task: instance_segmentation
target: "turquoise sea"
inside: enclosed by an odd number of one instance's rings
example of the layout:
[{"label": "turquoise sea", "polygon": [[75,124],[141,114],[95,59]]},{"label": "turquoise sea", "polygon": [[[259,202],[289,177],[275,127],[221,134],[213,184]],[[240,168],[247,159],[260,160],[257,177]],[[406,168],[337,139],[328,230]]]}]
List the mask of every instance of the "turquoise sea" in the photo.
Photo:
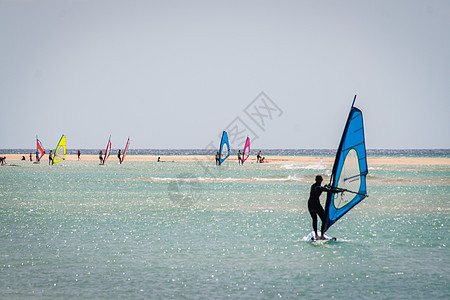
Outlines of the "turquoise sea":
[{"label": "turquoise sea", "polygon": [[248,163],[243,167],[227,161],[220,167],[204,162],[125,162],[120,166],[115,159],[111,159],[102,167],[97,162],[67,161],[51,167],[46,163],[14,162],[0,168],[0,298],[49,298],[204,299],[245,298],[272,299],[276,298],[311,299],[335,298],[340,299],[450,299],[450,253],[449,248],[450,166],[381,165],[369,166],[368,197],[329,229],[328,233],[339,240],[333,242],[309,243],[301,239],[313,229],[306,204],[315,174],[324,174],[326,182],[332,166],[320,163],[308,165],[294,164],[277,165]]}]

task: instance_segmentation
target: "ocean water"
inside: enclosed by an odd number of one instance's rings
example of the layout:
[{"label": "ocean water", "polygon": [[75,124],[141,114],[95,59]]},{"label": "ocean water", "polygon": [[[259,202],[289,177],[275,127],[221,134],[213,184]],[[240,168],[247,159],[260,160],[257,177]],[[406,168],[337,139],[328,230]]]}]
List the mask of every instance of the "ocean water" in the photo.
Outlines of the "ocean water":
[{"label": "ocean water", "polygon": [[217,168],[213,162],[125,162],[121,166],[113,158],[101,167],[97,162],[69,161],[53,166],[44,163],[16,162],[12,165],[0,167],[0,298],[53,298],[202,299],[247,298],[272,299],[276,298],[313,299],[334,298],[403,299],[450,299],[449,210],[450,166],[369,166],[368,197],[329,229],[328,233],[338,238],[336,242],[309,243],[301,239],[312,230],[311,220],[306,207],[310,187],[316,174],[330,175],[331,166],[320,163],[309,165],[294,164],[276,165],[247,163],[243,168],[230,161]]}]

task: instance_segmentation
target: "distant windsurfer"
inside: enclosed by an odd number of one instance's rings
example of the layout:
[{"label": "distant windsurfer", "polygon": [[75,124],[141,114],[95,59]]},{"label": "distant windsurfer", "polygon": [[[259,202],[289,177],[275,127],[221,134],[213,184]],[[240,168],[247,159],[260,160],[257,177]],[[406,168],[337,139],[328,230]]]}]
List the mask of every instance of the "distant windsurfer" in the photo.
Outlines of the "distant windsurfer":
[{"label": "distant windsurfer", "polygon": [[261,151],[259,151],[257,155],[257,163],[261,163]]},{"label": "distant windsurfer", "polygon": [[53,159],[52,150],[50,150],[49,157],[49,165],[52,164],[53,164]]},{"label": "distant windsurfer", "polygon": [[216,161],[216,165],[220,165],[220,159],[219,152],[218,150],[215,157]]},{"label": "distant windsurfer", "polygon": [[240,151],[239,149],[237,156],[238,156],[238,163],[239,165],[243,165],[243,163]]},{"label": "distant windsurfer", "polygon": [[117,154],[120,164],[122,163],[121,155],[121,151],[119,148],[118,154],[118,156]]},{"label": "distant windsurfer", "polygon": [[1,166],[2,165],[6,164],[6,156],[2,157],[0,157]]},{"label": "distant windsurfer", "polygon": [[32,153],[29,154],[30,161],[33,161],[32,157]]},{"label": "distant windsurfer", "polygon": [[102,151],[100,151],[99,156],[100,164],[104,164],[103,155]]},{"label": "distant windsurfer", "polygon": [[77,155],[78,153],[78,160],[81,160],[80,155],[81,155],[81,151],[79,149]]},{"label": "distant windsurfer", "polygon": [[[315,235],[315,239],[325,239],[324,234],[325,229],[326,231],[326,217],[325,212],[323,208],[320,203],[320,196],[323,191],[327,192],[327,200],[331,195],[333,193],[342,192],[342,190],[332,189],[328,186],[321,187],[321,184],[324,178],[320,175],[315,176],[315,183],[311,187],[310,196],[308,202],[308,209],[311,216],[313,220],[313,228]],[[317,232],[317,214],[320,218],[322,223],[321,226],[321,233],[320,238]]]}]

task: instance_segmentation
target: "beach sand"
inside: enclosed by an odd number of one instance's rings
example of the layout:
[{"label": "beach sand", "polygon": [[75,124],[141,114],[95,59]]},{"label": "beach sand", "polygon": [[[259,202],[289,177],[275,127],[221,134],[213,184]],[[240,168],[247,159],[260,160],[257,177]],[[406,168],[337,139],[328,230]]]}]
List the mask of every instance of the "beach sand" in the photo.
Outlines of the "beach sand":
[{"label": "beach sand", "polygon": [[[368,157],[368,166],[379,165],[443,165],[450,166],[450,158],[440,157]],[[215,155],[171,155],[167,156],[149,155],[127,155],[125,161],[140,161],[144,162],[155,161],[160,157],[162,161],[185,162],[199,161],[204,162],[215,162]],[[265,163],[270,164],[316,164],[320,163],[333,165],[334,157],[306,156],[273,156],[265,155]],[[20,161],[24,155],[28,162],[29,160],[29,153],[27,154],[0,154],[0,158],[6,156],[6,162]],[[81,154],[81,161],[99,161],[98,155],[85,155]],[[77,155],[66,155],[66,161],[78,161]],[[237,163],[237,156],[230,156],[227,160],[227,162],[233,161]],[[116,155],[111,155],[107,161],[117,161],[118,159]],[[251,156],[247,162],[256,162],[256,156]],[[46,162],[48,161],[48,155],[46,154],[42,160]],[[35,161],[35,157],[33,155],[33,161]]]}]

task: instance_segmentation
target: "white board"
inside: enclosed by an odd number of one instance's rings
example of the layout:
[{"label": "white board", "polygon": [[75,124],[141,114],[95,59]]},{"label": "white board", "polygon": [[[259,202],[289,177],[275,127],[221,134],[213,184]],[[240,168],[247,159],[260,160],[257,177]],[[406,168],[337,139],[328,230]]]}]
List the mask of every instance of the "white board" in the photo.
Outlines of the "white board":
[{"label": "white board", "polygon": [[[328,235],[326,233],[324,234],[325,240],[316,240],[315,237],[315,232],[313,231],[311,231],[308,235],[303,238],[304,241],[310,241],[308,242],[317,241],[336,241],[336,238]],[[321,234],[321,232],[319,230],[317,231],[319,238]]]}]

